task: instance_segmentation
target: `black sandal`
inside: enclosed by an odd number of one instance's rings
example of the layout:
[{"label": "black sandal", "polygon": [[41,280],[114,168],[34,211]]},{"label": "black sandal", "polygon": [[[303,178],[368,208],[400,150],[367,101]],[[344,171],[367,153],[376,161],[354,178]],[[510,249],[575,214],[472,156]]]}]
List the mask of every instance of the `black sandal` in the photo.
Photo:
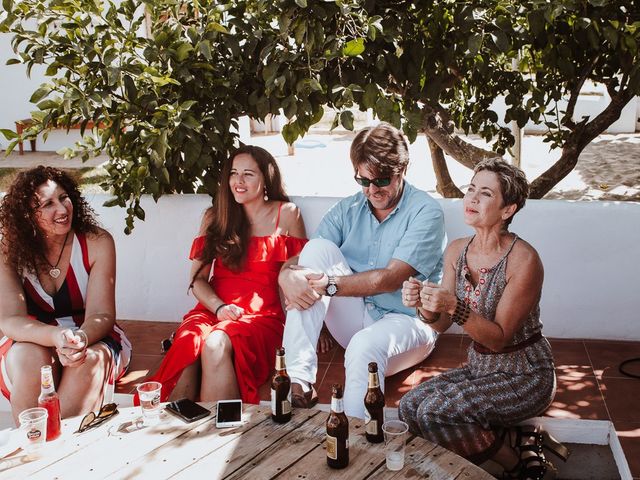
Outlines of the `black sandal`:
[{"label": "black sandal", "polygon": [[[566,462],[570,454],[570,450],[545,430],[529,425],[511,427],[511,429],[516,435],[515,441],[510,445],[514,448],[517,448],[523,445],[532,444],[539,445],[563,461]],[[511,433],[508,434],[511,441]]]}]

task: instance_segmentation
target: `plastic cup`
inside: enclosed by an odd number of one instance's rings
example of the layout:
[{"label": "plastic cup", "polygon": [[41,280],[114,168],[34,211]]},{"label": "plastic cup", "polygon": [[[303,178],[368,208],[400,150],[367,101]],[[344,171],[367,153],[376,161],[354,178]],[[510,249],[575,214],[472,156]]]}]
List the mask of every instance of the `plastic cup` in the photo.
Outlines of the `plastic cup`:
[{"label": "plastic cup", "polygon": [[160,408],[161,410],[160,401],[160,393],[162,385],[160,382],[146,382],[141,384],[137,388],[142,412],[143,422],[144,425],[153,425],[159,423]]},{"label": "plastic cup", "polygon": [[22,440],[22,447],[26,453],[33,453],[39,450],[46,443],[48,411],[44,408],[36,407],[22,411],[19,415],[19,421]]},{"label": "plastic cup", "polygon": [[399,420],[391,420],[385,422],[382,427],[385,441],[385,450],[386,466],[389,471],[399,471],[404,467],[405,449],[406,439],[408,428],[406,423]]}]

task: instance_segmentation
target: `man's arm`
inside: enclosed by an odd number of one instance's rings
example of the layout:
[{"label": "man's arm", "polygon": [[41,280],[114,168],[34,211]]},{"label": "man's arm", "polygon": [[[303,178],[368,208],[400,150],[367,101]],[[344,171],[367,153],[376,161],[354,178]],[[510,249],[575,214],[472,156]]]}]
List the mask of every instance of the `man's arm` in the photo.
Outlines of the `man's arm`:
[{"label": "man's arm", "polygon": [[[416,270],[410,265],[400,260],[392,258],[384,268],[376,269],[364,272],[360,272],[345,276],[338,276],[334,277],[337,288],[336,296],[365,297],[389,292],[393,292],[401,288],[403,281],[416,273]],[[325,295],[328,282],[328,276],[324,273],[320,278],[308,280],[310,285],[319,295]]]}]

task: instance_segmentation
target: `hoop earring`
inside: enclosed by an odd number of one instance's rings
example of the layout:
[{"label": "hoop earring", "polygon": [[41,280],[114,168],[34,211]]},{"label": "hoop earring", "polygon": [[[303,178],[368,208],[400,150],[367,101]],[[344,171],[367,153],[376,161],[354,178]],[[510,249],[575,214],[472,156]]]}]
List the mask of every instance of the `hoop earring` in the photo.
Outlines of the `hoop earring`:
[{"label": "hoop earring", "polygon": [[263,198],[265,202],[269,200],[269,197],[268,196],[266,187],[264,187],[264,194]]}]

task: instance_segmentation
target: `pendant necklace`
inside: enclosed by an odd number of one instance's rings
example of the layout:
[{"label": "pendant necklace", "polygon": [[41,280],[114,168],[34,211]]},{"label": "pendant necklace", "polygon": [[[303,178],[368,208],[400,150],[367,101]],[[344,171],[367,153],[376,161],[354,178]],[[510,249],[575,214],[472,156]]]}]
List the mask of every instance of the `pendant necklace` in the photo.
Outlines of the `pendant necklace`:
[{"label": "pendant necklace", "polygon": [[45,258],[45,259],[51,268],[50,269],[48,273],[52,278],[57,279],[62,271],[58,268],[58,266],[61,260],[62,255],[66,247],[66,244],[70,231],[66,234],[62,249],[55,265],[51,265],[46,257]]}]

